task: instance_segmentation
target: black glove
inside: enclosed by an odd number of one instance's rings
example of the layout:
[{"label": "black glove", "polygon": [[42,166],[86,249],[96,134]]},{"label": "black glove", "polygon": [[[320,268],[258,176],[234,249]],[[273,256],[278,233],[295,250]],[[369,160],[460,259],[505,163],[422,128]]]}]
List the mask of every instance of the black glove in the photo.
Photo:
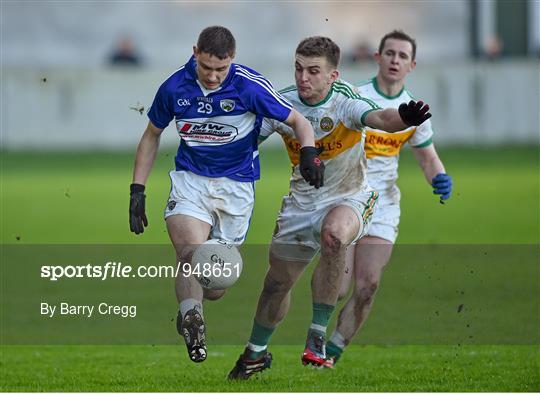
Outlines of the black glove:
[{"label": "black glove", "polygon": [[408,126],[417,126],[421,124],[432,116],[429,112],[429,105],[425,104],[421,101],[416,102],[412,100],[408,104],[404,103],[401,104],[398,109],[399,114],[403,122]]},{"label": "black glove", "polygon": [[324,172],[325,168],[324,163],[320,160],[319,155],[323,151],[323,147],[318,149],[314,147],[304,147],[300,149],[300,172],[304,179],[312,186],[318,189],[323,186],[324,182]]},{"label": "black glove", "polygon": [[130,184],[130,199],[129,214],[130,230],[136,234],[140,234],[144,232],[144,229],[148,224],[147,218],[145,212],[145,193],[144,195],[145,186],[140,184]]}]

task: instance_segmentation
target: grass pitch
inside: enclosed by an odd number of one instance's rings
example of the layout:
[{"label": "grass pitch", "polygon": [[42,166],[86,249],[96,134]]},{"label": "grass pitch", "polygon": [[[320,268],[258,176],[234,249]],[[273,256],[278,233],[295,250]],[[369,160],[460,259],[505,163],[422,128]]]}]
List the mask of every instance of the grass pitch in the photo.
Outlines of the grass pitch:
[{"label": "grass pitch", "polygon": [[99,391],[158,392],[162,391],[243,392],[271,391],[300,392],[350,392],[437,391],[452,392],[481,391],[490,392],[513,391],[538,391],[540,387],[538,367],[539,358],[538,347],[518,346],[398,346],[384,347],[352,345],[334,370],[318,370],[302,366],[300,362],[301,346],[271,346],[275,361],[270,369],[247,381],[227,381],[226,376],[240,353],[242,347],[224,346],[211,347],[208,359],[202,364],[194,364],[188,360],[183,348],[172,346],[43,346],[39,347],[13,346],[4,349],[4,369],[1,387],[3,391]]},{"label": "grass pitch", "polygon": [[[270,349],[275,357],[272,369],[259,378],[244,382],[227,382],[225,376],[234,364],[248,336],[255,305],[266,268],[266,256],[250,263],[239,283],[226,298],[206,307],[209,330],[230,330],[229,337],[211,342],[209,359],[199,366],[190,362],[177,338],[170,319],[175,307],[170,283],[144,303],[163,315],[165,338],[145,345],[17,345],[2,331],[0,390],[5,391],[540,391],[539,304],[540,266],[533,252],[540,242],[539,221],[540,182],[538,149],[500,149],[496,150],[449,149],[439,152],[454,181],[454,197],[442,206],[429,188],[409,151],[402,154],[399,184],[402,191],[402,215],[398,245],[405,252],[395,254],[386,272],[371,317],[334,371],[310,370],[299,363],[303,337],[310,317],[309,274],[305,275],[294,291],[291,312],[273,336]],[[148,182],[147,211],[151,227],[139,238],[129,232],[127,211],[133,154],[104,153],[6,153],[2,155],[1,222],[0,243],[18,247],[33,244],[168,244],[162,214],[169,188],[167,172],[172,166],[173,152],[163,149]],[[256,184],[257,198],[247,245],[267,245],[282,198],[287,191],[290,167],[284,151],[262,150],[262,180]],[[6,290],[17,280],[25,293],[39,293],[39,288],[29,286],[26,274],[8,278],[2,270],[2,313],[6,312]],[[47,343],[42,317],[20,313],[18,323],[23,330],[34,330]],[[463,258],[471,253],[464,245],[497,255],[499,259]],[[414,250],[432,252],[433,258],[419,263],[412,258]],[[452,255],[454,263],[446,266],[444,255]],[[77,334],[66,321],[65,330]],[[238,326],[227,323],[238,319]]]},{"label": "grass pitch", "polygon": [[[129,232],[127,209],[134,154],[94,153],[51,154],[21,153],[2,153],[2,219],[0,239],[1,243],[52,244],[70,243],[93,244],[106,243],[169,243],[162,217],[170,187],[168,173],[173,167],[174,151],[162,149],[153,168],[147,187],[147,214],[150,225],[142,236],[138,237]],[[494,150],[464,149],[442,150],[440,155],[447,169],[454,179],[453,197],[444,205],[439,204],[409,150],[402,153],[398,183],[402,192],[402,213],[398,243],[426,244],[471,243],[476,244],[539,243],[540,192],[539,155],[537,148],[515,149]],[[287,194],[290,166],[285,150],[267,150],[263,148],[261,155],[261,179],[256,185],[256,203],[247,240],[247,244],[268,244],[283,195]]]}]

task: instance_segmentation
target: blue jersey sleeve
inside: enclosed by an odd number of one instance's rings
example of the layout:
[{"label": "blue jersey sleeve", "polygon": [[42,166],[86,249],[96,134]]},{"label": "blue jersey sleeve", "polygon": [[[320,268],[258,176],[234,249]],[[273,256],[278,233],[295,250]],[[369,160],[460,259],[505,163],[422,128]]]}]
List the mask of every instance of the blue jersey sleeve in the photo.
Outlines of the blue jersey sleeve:
[{"label": "blue jersey sleeve", "polygon": [[243,91],[239,92],[245,106],[253,113],[282,122],[287,119],[293,107],[291,103],[287,100],[278,92],[274,88],[268,80],[255,72],[242,66],[236,65],[236,75],[243,79]]},{"label": "blue jersey sleeve", "polygon": [[158,90],[155,97],[151,107],[148,112],[148,117],[153,124],[157,127],[161,129],[166,128],[174,117],[171,102],[172,96],[169,92],[166,86],[166,83],[163,83]]}]

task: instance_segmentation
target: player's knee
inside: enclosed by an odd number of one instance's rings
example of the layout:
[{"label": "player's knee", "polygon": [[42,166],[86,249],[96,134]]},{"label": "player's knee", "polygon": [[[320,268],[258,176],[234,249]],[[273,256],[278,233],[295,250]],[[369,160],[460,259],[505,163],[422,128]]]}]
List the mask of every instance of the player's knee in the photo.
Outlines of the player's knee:
[{"label": "player's knee", "polygon": [[183,264],[187,263],[189,264],[191,263],[191,259],[194,251],[191,249],[187,248],[183,248],[183,249],[177,251],[176,253],[177,263]]},{"label": "player's knee", "polygon": [[328,250],[333,253],[336,253],[347,246],[347,240],[345,234],[338,228],[331,226],[322,229],[321,235],[321,248]]},{"label": "player's knee", "polygon": [[211,301],[214,301],[220,299],[225,294],[226,290],[215,290],[203,289],[203,295],[204,299]]},{"label": "player's knee", "polygon": [[371,304],[376,293],[378,288],[378,283],[375,281],[369,281],[367,282],[363,282],[356,286],[355,291],[354,298],[355,296],[357,302],[356,304],[360,307],[367,304]]},{"label": "player's knee", "polygon": [[293,285],[292,281],[289,281],[281,279],[274,278],[268,275],[264,282],[263,291],[263,295],[267,297],[272,295],[285,293],[289,291]]}]

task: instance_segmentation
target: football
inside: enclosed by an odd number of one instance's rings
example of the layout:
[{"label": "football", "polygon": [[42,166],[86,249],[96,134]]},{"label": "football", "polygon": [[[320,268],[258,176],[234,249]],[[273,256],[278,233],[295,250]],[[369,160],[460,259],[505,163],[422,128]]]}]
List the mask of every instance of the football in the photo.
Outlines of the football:
[{"label": "football", "polygon": [[243,266],[242,258],[236,246],[223,240],[211,239],[197,247],[192,257],[192,272],[195,277],[204,288],[214,290],[221,290],[229,288],[237,281],[241,274]]}]

